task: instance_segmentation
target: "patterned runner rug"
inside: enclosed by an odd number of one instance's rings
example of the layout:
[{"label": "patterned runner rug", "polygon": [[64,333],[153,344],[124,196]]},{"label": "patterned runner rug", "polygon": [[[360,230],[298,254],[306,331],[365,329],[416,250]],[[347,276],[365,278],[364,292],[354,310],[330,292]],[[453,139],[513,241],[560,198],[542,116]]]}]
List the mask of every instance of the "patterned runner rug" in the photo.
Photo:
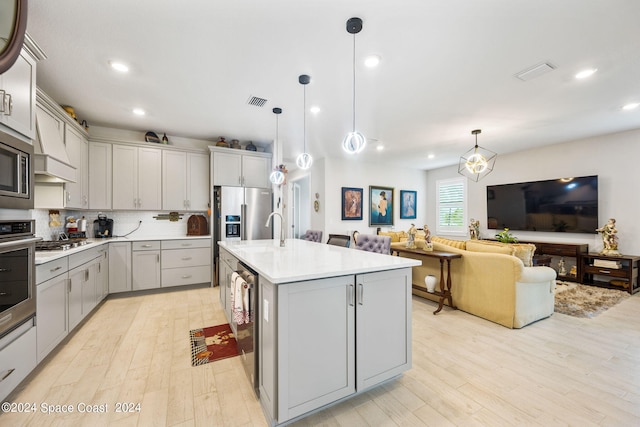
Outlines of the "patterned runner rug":
[{"label": "patterned runner rug", "polygon": [[554,311],[560,313],[577,317],[590,318],[594,317],[610,308],[631,295],[627,291],[597,287],[569,282],[557,281],[555,300],[555,307]]},{"label": "patterned runner rug", "polygon": [[192,366],[197,366],[206,364],[214,361],[236,356],[239,354],[237,348],[237,343],[229,324],[220,325],[191,330],[189,333],[191,345],[191,356]]}]

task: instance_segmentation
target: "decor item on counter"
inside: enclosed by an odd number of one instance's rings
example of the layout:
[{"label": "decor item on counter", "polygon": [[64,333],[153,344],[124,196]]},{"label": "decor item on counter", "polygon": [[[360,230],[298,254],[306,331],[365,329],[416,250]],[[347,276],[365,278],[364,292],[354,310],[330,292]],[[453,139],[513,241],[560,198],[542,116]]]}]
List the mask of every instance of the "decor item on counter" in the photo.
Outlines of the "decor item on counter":
[{"label": "decor item on counter", "polygon": [[306,86],[310,81],[310,76],[304,74],[299,76],[298,80],[303,87],[303,152],[297,156],[296,161],[297,166],[301,169],[305,170],[310,168],[312,164],[313,160],[312,156],[307,152],[306,147]]},{"label": "decor item on counter", "polygon": [[475,146],[470,150],[461,156],[458,169],[458,173],[465,176],[469,179],[476,182],[488,174],[493,170],[497,156],[497,153],[478,146],[477,141],[477,135],[482,132],[479,128],[470,132],[475,136]]},{"label": "decor item on counter", "polygon": [[469,227],[470,239],[473,240],[479,240],[480,238],[480,233],[479,228],[480,224],[479,220],[476,220],[472,218],[470,221]]},{"label": "decor item on counter", "polygon": [[370,205],[369,226],[383,225],[394,225],[393,205],[394,197],[393,198],[394,189],[389,187],[371,186],[369,187],[370,197]]},{"label": "decor item on counter", "polygon": [[145,142],[155,143],[159,143],[161,142],[159,138],[156,133],[149,131],[145,134]]},{"label": "decor item on counter", "polygon": [[184,214],[182,214],[178,212],[171,212],[168,214],[159,214],[153,217],[154,219],[159,220],[168,220],[172,222],[176,222],[182,219]]},{"label": "decor item on counter", "polygon": [[363,188],[358,188],[342,187],[342,220],[362,220],[363,192]]},{"label": "decor item on counter", "polygon": [[427,275],[424,279],[427,290],[427,292],[432,293],[434,293],[436,288],[437,280],[435,276],[431,275]]},{"label": "decor item on counter", "polygon": [[191,215],[187,222],[187,236],[201,236],[209,234],[208,224],[206,216],[197,214],[199,215]]},{"label": "decor item on counter", "polygon": [[78,230],[78,224],[76,218],[72,216],[68,216],[66,219],[65,230],[66,228],[67,233],[77,232]]},{"label": "decor item on counter", "polygon": [[346,24],[346,29],[349,34],[353,34],[353,60],[352,64],[353,76],[352,113],[353,111],[352,131],[346,135],[343,141],[342,146],[345,151],[350,154],[356,154],[362,151],[366,145],[366,137],[361,133],[356,130],[356,39],[355,35],[361,31],[363,26],[362,18],[354,17],[348,20]]},{"label": "decor item on counter", "polygon": [[190,330],[189,334],[191,346],[191,360],[192,366],[200,366],[215,361],[239,355],[237,348],[237,342],[229,324],[223,324],[214,326]]},{"label": "decor item on counter", "polygon": [[427,251],[433,251],[433,245],[431,237],[431,233],[429,228],[426,224],[423,226],[423,230],[425,235],[425,243],[424,250]]},{"label": "decor item on counter", "polygon": [[48,225],[53,228],[62,226],[62,223],[60,218],[60,214],[59,210],[49,210],[49,216],[50,220]]},{"label": "decor item on counter", "polygon": [[77,116],[75,112],[74,107],[70,106],[62,106],[62,107],[69,116],[73,119],[77,121]]},{"label": "decor item on counter", "polygon": [[220,147],[229,148],[229,144],[226,142],[224,137],[219,137],[219,141],[216,143],[216,147]]},{"label": "decor item on counter", "polygon": [[509,232],[509,228],[504,228],[504,230],[496,234],[495,236],[498,241],[502,243],[517,243],[518,241],[519,240],[510,233]]},{"label": "decor item on counter", "polygon": [[400,219],[416,219],[416,204],[417,192],[408,190],[401,190],[400,193],[401,198],[400,201]]},{"label": "decor item on counter", "polygon": [[242,149],[242,147],[238,139],[232,139],[230,144],[230,148],[235,149]]},{"label": "decor item on counter", "polygon": [[621,254],[618,250],[618,243],[617,230],[615,226],[616,220],[613,218],[609,218],[608,222],[603,226],[595,230],[599,233],[601,233],[604,247],[600,253],[607,256],[621,256]]},{"label": "decor item on counter", "polygon": [[554,311],[560,313],[576,317],[587,318],[595,317],[630,296],[627,291],[614,289],[610,289],[570,282],[557,281],[556,285],[554,303]]},{"label": "decor item on counter", "polygon": [[[282,185],[286,183],[286,167],[283,165],[278,165],[271,173],[269,177],[271,183],[278,186]],[[280,142],[279,141],[279,116],[282,112],[282,108],[276,107],[271,110],[275,114],[276,120],[276,136],[274,142],[274,150],[273,157],[277,160],[278,158]]]},{"label": "decor item on counter", "polygon": [[77,227],[77,231],[80,232],[86,232],[87,226],[87,221],[85,217],[86,216],[82,216],[80,220],[77,221],[78,226]]},{"label": "decor item on counter", "polygon": [[254,145],[252,141],[249,141],[249,142],[245,148],[246,150],[251,151],[257,151],[257,147]]},{"label": "decor item on counter", "polygon": [[169,143],[168,137],[167,137],[166,133],[164,133],[162,138],[162,142],[163,144],[168,145]]}]

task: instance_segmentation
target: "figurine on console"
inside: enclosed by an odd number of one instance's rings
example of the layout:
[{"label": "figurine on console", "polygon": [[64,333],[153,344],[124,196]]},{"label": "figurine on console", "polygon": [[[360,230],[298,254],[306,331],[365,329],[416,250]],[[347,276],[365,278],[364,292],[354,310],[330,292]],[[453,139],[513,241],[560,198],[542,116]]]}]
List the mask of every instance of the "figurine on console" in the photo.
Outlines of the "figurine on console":
[{"label": "figurine on console", "polygon": [[408,235],[408,239],[406,243],[406,247],[411,249],[415,249],[416,248],[415,239],[417,232],[417,228],[416,230],[415,224],[412,223],[407,233]]},{"label": "figurine on console", "polygon": [[479,240],[480,238],[480,232],[479,228],[480,224],[479,220],[476,220],[472,218],[470,221],[469,229],[470,237],[471,240]]},{"label": "figurine on console", "polygon": [[618,250],[618,243],[617,230],[615,226],[616,219],[610,218],[607,223],[602,227],[595,230],[602,234],[603,243],[604,247],[601,253],[602,255],[613,256],[621,256],[621,254]]},{"label": "figurine on console", "polygon": [[431,233],[428,227],[429,226],[425,224],[423,229],[425,234],[425,245],[424,250],[427,251],[433,251],[433,245],[431,239]]}]

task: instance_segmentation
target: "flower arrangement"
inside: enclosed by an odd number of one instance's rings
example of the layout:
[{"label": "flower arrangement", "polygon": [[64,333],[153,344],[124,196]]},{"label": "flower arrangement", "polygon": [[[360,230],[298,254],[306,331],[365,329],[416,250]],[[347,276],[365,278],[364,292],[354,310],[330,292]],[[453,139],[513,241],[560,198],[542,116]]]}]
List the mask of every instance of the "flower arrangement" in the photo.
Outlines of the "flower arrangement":
[{"label": "flower arrangement", "polygon": [[498,241],[504,243],[517,243],[518,241],[519,240],[510,233],[509,232],[509,228],[504,228],[504,230],[496,234],[495,236]]}]

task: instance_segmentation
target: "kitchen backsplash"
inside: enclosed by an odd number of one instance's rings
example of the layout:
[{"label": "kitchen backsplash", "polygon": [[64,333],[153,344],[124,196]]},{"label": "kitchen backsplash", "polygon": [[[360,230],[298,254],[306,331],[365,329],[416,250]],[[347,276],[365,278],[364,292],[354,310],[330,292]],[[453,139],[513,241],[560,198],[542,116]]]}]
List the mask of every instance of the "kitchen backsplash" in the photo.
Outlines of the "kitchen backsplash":
[{"label": "kitchen backsplash", "polygon": [[[187,220],[193,213],[185,213],[181,219],[177,221],[161,220],[153,218],[161,213],[159,212],[135,211],[111,211],[103,213],[115,222],[113,232],[115,236],[123,236],[130,232],[129,236],[137,238],[178,237],[187,235]],[[84,216],[87,221],[87,237],[93,237],[93,222],[97,219],[100,212],[92,211],[70,211],[60,210],[60,227],[49,227],[50,218],[48,210],[40,209],[33,209],[32,216],[36,221],[36,236],[41,237],[46,240],[55,240],[61,232],[65,232],[64,223],[67,216],[74,216],[77,220]],[[135,230],[140,221],[142,221],[139,228]],[[207,217],[206,213],[201,213]]]}]

